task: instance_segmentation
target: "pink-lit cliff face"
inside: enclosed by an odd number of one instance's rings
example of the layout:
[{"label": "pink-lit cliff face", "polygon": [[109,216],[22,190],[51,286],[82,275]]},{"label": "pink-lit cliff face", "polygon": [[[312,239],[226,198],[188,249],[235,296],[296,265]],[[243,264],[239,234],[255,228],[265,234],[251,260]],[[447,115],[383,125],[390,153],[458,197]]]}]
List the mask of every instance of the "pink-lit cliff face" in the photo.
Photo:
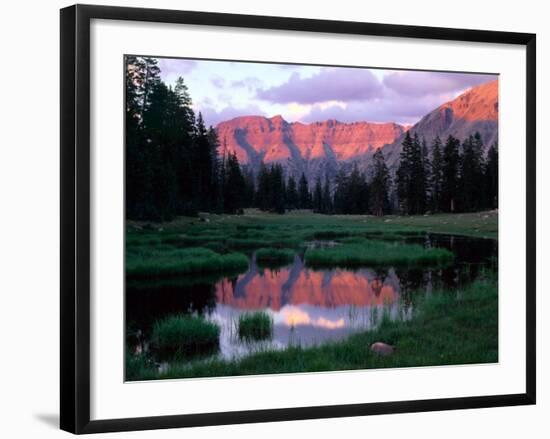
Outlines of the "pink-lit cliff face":
[{"label": "pink-lit cliff face", "polygon": [[429,147],[437,135],[444,141],[450,135],[462,140],[479,131],[486,148],[498,141],[498,79],[471,88],[454,99],[443,104],[427,114],[412,126],[392,123],[379,123],[363,122],[343,123],[333,119],[307,124],[298,122],[288,123],[280,116],[269,118],[261,116],[248,116],[238,117],[221,123],[216,127],[221,145],[219,152],[230,153],[236,153],[240,163],[244,164],[251,163],[256,168],[262,160],[265,163],[277,162],[283,164],[289,173],[297,176],[304,172],[310,181],[323,176],[324,169],[329,168],[337,169],[342,163],[356,162],[362,171],[366,169],[375,150],[382,148],[388,165],[393,169],[397,166],[404,134],[408,130],[425,139]]},{"label": "pink-lit cliff face", "polygon": [[475,87],[457,97],[456,99],[442,105],[439,110],[442,111],[448,108],[452,109],[454,117],[470,121],[498,121],[498,79]]},{"label": "pink-lit cliff face", "polygon": [[[499,113],[498,100],[498,79],[471,88],[454,99],[441,105],[425,116],[417,123],[410,128],[411,132],[426,140],[429,146],[437,135],[443,142],[450,135],[462,140],[475,133],[479,132],[486,149],[498,141],[498,117]],[[398,165],[403,136],[399,136],[394,143],[383,148],[384,155],[389,166],[394,168]]]},{"label": "pink-lit cliff face", "polygon": [[343,123],[333,120],[329,120],[307,124],[297,122],[288,124],[280,115],[270,118],[259,116],[242,116],[219,124],[216,129],[223,149],[224,141],[226,146],[226,153],[235,152],[240,163],[249,163],[259,159],[267,163],[285,161],[289,159],[309,160],[309,159],[334,157],[338,160],[347,160],[392,142],[406,130],[404,126],[393,123],[375,123],[365,122]]}]

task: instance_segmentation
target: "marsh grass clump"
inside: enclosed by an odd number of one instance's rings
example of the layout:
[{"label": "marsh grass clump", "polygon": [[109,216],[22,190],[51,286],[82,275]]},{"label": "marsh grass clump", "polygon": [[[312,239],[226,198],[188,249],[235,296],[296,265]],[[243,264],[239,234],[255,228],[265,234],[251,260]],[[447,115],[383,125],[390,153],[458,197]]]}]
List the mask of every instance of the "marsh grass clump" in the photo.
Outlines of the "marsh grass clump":
[{"label": "marsh grass clump", "polygon": [[296,237],[273,233],[275,234],[263,234],[262,237],[230,237],[227,241],[227,246],[234,249],[255,249],[265,247],[280,248],[297,247],[301,245],[303,241],[300,237]]},{"label": "marsh grass clump", "polygon": [[239,338],[249,341],[265,340],[271,338],[273,331],[273,321],[271,316],[267,313],[263,311],[258,311],[254,312],[249,312],[240,315],[238,321],[238,332]]},{"label": "marsh grass clump", "polygon": [[219,347],[219,343],[220,327],[214,322],[208,321],[201,317],[190,315],[173,315],[154,323],[151,337],[152,349],[162,357],[182,358],[199,355],[206,355],[214,353]]},{"label": "marsh grass clump", "polygon": [[127,348],[125,356],[125,362],[126,366],[125,373],[125,379],[129,381],[142,380],[148,380],[155,379],[157,372],[153,362],[150,358],[143,354],[134,354]]},{"label": "marsh grass clump", "polygon": [[[393,321],[383,317],[376,329],[355,334],[342,341],[328,343],[311,347],[292,346],[280,351],[275,350],[256,353],[245,357],[232,360],[214,359],[207,363],[179,364],[173,362],[165,372],[156,374],[156,379],[194,377],[328,371],[396,367],[407,367],[440,365],[494,363],[498,361],[498,289],[495,277],[477,281],[459,292],[437,291],[419,301],[414,317],[408,321]],[[397,351],[391,356],[380,356],[371,352],[369,346],[379,341],[395,346]],[[147,373],[142,379],[151,379]]]},{"label": "marsh grass clump", "polygon": [[285,265],[291,263],[294,259],[295,252],[291,249],[285,248],[261,248],[256,251],[256,260],[259,265],[272,266]]},{"label": "marsh grass clump", "polygon": [[435,265],[451,263],[454,256],[452,252],[446,249],[438,248],[426,248],[416,244],[409,244],[372,240],[360,239],[356,243],[344,242],[339,246],[320,249],[311,249],[306,251],[305,258],[306,264],[312,266],[341,266],[345,267],[367,265]]},{"label": "marsh grass clump", "polygon": [[142,277],[173,276],[192,273],[205,273],[222,272],[240,270],[246,270],[248,266],[248,259],[244,254],[238,253],[219,254],[212,250],[198,247],[199,248],[181,248],[145,249],[141,251],[128,252],[126,256],[126,273],[128,277]]}]

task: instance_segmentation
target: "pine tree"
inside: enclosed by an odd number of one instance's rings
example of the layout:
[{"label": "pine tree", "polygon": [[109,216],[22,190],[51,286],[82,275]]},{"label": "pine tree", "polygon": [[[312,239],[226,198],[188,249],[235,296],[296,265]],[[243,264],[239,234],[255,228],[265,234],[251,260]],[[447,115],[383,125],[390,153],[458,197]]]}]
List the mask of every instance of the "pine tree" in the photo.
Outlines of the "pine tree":
[{"label": "pine tree", "polygon": [[211,125],[207,132],[208,143],[210,148],[211,164],[211,178],[210,187],[211,191],[210,198],[210,209],[223,213],[223,209],[220,209],[220,200],[223,196],[222,191],[222,186],[220,179],[221,173],[221,166],[222,166],[219,153],[220,144],[216,130]]},{"label": "pine tree", "polygon": [[334,198],[333,206],[335,213],[344,213],[347,207],[346,199],[348,195],[348,177],[345,173],[344,169],[340,168],[335,180]]},{"label": "pine tree", "polygon": [[411,206],[410,214],[421,214],[425,212],[426,208],[426,181],[425,170],[422,157],[422,147],[416,132],[413,139],[413,145],[411,167],[411,174],[409,192],[412,201]]},{"label": "pine tree", "polygon": [[382,216],[389,211],[389,194],[390,179],[389,172],[385,162],[384,156],[381,149],[378,149],[373,156],[373,169],[372,178],[370,184],[370,196],[369,203],[372,214],[376,216]]},{"label": "pine tree", "polygon": [[311,202],[310,193],[307,180],[303,172],[299,181],[299,207],[302,209],[311,209]]},{"label": "pine tree", "polygon": [[460,144],[459,140],[450,135],[449,136],[443,149],[442,166],[443,175],[442,184],[442,193],[441,198],[443,211],[448,212],[455,213],[459,187],[459,167],[460,163],[459,144]]},{"label": "pine tree", "polygon": [[266,211],[269,210],[271,203],[270,178],[270,174],[265,164],[261,162],[257,180],[256,205],[260,210]]},{"label": "pine tree", "polygon": [[287,184],[286,193],[286,205],[288,209],[296,209],[299,204],[299,197],[297,189],[296,182],[293,176],[289,176]]},{"label": "pine tree", "polygon": [[272,165],[270,173],[270,210],[275,212],[281,214],[285,213],[285,188],[282,165],[276,164]]},{"label": "pine tree", "polygon": [[344,196],[345,203],[348,204],[348,208],[345,209],[345,213],[354,214],[364,214],[368,212],[369,208],[369,188],[366,181],[365,175],[360,173],[356,164],[354,164],[347,183],[347,192]]},{"label": "pine tree", "polygon": [[141,183],[143,192],[137,195],[142,203],[143,219],[162,220],[169,220],[177,213],[179,197],[177,179],[177,171],[174,160],[176,145],[174,141],[175,127],[175,121],[173,116],[174,100],[173,92],[161,80],[152,79],[151,72],[156,70],[152,68],[147,75],[151,82],[144,90],[144,103],[142,107],[142,120],[140,148],[145,158],[144,165],[146,172]]},{"label": "pine tree", "polygon": [[318,175],[315,185],[312,198],[313,210],[318,213],[322,212],[323,206],[322,201],[322,197],[323,193],[322,188],[320,177]]},{"label": "pine tree", "polygon": [[227,213],[238,213],[242,210],[243,204],[243,197],[245,189],[245,182],[236,154],[233,153],[228,155],[226,166],[226,182],[224,186],[224,211]]},{"label": "pine tree", "polygon": [[489,149],[487,153],[487,159],[485,167],[484,176],[485,181],[484,185],[486,196],[486,207],[494,209],[498,208],[498,146],[495,142]]},{"label": "pine tree", "polygon": [[397,191],[399,199],[400,209],[407,214],[417,214],[425,212],[426,206],[426,178],[424,166],[422,158],[422,149],[416,132],[412,139],[408,130],[402,144],[402,149],[400,157],[400,164],[396,174],[397,178]]},{"label": "pine tree", "polygon": [[430,208],[431,202],[433,196],[432,189],[432,181],[433,177],[432,172],[432,166],[426,141],[423,137],[422,141],[421,152],[422,163],[423,167],[423,176],[425,192],[425,208],[426,210]]},{"label": "pine tree", "polygon": [[434,212],[439,212],[443,210],[442,200],[443,178],[443,161],[441,149],[441,139],[437,136],[434,140],[432,147],[431,179],[430,183],[431,203],[431,207]]},{"label": "pine tree", "polygon": [[413,142],[409,131],[407,131],[404,138],[400,155],[400,159],[399,166],[396,172],[397,184],[397,193],[399,205],[399,209],[404,213],[409,213],[411,209],[410,191],[411,181],[413,153]]},{"label": "pine tree", "polygon": [[243,174],[245,182],[245,190],[243,196],[243,207],[251,207],[254,205],[255,193],[255,184],[254,173],[251,167],[243,167]]},{"label": "pine tree", "polygon": [[330,184],[329,180],[328,175],[325,175],[325,181],[323,187],[322,193],[321,210],[322,213],[328,214],[332,213],[333,207],[333,205],[331,195]]},{"label": "pine tree", "polygon": [[212,201],[210,196],[213,192],[212,187],[213,178],[212,174],[213,164],[212,149],[208,137],[208,133],[205,126],[203,118],[201,113],[199,113],[196,122],[195,130],[196,134],[195,139],[195,160],[192,165],[195,171],[195,182],[194,180],[196,205],[201,209],[208,210],[212,207]]},{"label": "pine tree", "polygon": [[483,186],[483,170],[485,165],[483,158],[483,145],[479,133],[476,133],[475,136],[470,135],[463,143],[462,150],[460,178],[461,210],[466,211],[474,211],[480,209],[482,202],[482,194],[480,190]]}]

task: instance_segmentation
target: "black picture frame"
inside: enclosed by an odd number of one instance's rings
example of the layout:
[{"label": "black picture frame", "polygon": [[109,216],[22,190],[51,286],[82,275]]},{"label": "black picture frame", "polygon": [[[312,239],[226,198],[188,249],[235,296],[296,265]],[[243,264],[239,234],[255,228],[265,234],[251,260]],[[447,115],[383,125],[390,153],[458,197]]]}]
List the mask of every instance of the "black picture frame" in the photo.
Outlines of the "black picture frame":
[{"label": "black picture frame", "polygon": [[[61,150],[60,158],[61,172],[61,276],[60,423],[61,429],[77,434],[167,428],[311,419],[315,418],[356,416],[536,404],[536,317],[535,313],[536,299],[535,265],[536,251],[536,179],[535,175],[536,145],[536,34],[353,22],[183,11],[82,5],[75,5],[60,10],[60,69],[61,109],[60,116]],[[526,363],[526,393],[487,396],[306,407],[214,413],[188,414],[120,419],[90,420],[90,141],[90,23],[92,19],[121,20],[296,31],[444,40],[511,44],[526,46],[526,143],[527,147],[526,240]]]}]

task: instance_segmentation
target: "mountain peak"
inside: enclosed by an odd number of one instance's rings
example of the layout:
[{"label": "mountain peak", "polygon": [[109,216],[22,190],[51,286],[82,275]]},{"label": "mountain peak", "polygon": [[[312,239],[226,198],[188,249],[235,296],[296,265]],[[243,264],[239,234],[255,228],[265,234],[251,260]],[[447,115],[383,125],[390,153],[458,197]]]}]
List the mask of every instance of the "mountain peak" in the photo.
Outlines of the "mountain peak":
[{"label": "mountain peak", "polygon": [[285,119],[279,114],[270,118],[271,121],[275,123],[287,123]]},{"label": "mountain peak", "polygon": [[451,109],[453,113],[454,117],[464,119],[470,121],[476,121],[485,120],[496,121],[498,118],[498,79],[472,88],[463,93],[453,100],[444,104],[439,108],[446,109]]},{"label": "mountain peak", "polygon": [[[486,149],[498,140],[498,79],[471,88],[450,101],[445,103],[426,115],[417,123],[408,129],[412,132],[416,133],[430,145],[437,135],[443,142],[450,135],[462,141],[470,135],[479,132]],[[403,135],[392,144],[384,148],[386,159],[390,167],[396,167],[399,161],[399,156]]]}]

